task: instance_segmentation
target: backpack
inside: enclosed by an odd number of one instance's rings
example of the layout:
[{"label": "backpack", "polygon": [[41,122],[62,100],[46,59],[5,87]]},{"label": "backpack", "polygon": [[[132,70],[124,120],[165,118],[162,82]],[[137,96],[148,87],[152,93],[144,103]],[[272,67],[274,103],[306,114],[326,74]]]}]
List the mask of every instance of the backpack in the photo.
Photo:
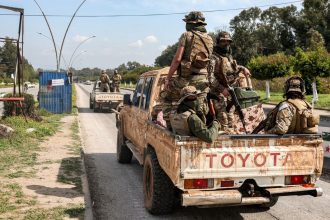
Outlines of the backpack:
[{"label": "backpack", "polygon": [[108,78],[106,74],[101,74],[100,79],[101,82],[104,83],[108,83]]},{"label": "backpack", "polygon": [[194,31],[190,31],[193,33],[192,38],[192,42],[190,50],[189,48],[189,53],[188,60],[183,60],[181,63],[181,76],[186,77],[188,77],[191,73],[192,72],[198,72],[202,69],[206,69],[208,66],[210,60],[209,57],[211,56],[213,49],[213,41],[211,37],[206,34],[201,34]]}]

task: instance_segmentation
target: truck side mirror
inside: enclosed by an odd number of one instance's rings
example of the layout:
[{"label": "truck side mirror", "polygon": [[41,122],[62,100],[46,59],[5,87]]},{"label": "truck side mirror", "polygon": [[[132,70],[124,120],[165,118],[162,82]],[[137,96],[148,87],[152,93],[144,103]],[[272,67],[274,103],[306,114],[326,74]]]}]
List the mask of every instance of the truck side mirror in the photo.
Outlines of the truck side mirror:
[{"label": "truck side mirror", "polygon": [[129,94],[124,94],[124,100],[123,101],[124,105],[128,105],[131,106],[132,104],[131,99],[131,95]]}]

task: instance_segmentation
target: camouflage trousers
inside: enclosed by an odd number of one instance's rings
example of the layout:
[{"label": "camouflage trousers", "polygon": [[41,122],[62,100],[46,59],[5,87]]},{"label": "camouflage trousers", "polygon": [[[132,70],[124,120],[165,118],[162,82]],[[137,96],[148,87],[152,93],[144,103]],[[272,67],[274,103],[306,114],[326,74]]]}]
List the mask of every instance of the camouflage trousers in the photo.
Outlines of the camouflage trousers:
[{"label": "camouflage trousers", "polygon": [[162,110],[163,112],[163,117],[165,121],[166,121],[169,128],[170,124],[169,116],[171,112],[176,111],[177,107],[177,103],[180,99],[180,93],[182,89],[183,88],[187,86],[195,86],[197,90],[199,90],[206,93],[209,92],[208,82],[207,77],[206,75],[192,75],[186,78],[179,76],[171,79],[169,83],[169,89],[163,90],[160,94],[163,106]]},{"label": "camouflage trousers", "polygon": [[110,91],[109,84],[107,83],[101,83],[100,87],[100,91],[103,92],[109,92]]}]

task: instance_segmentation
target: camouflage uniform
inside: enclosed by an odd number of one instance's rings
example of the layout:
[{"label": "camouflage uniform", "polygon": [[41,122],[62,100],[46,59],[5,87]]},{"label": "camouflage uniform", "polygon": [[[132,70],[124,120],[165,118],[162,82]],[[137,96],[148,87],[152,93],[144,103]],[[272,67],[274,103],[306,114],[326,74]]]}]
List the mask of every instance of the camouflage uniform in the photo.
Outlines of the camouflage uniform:
[{"label": "camouflage uniform", "polygon": [[102,71],[100,78],[101,83],[100,86],[100,91],[103,92],[109,92],[110,90],[109,84],[110,82],[109,76],[107,75],[105,71]]},{"label": "camouflage uniform", "polygon": [[114,74],[111,78],[112,82],[113,92],[120,92],[120,83],[122,79],[121,74],[120,76],[116,70],[115,70]]},{"label": "camouflage uniform", "polygon": [[[197,30],[191,30],[182,34],[179,40],[178,47],[184,47],[184,53],[181,60],[181,63],[177,71],[178,76],[170,79],[169,84],[169,89],[162,91],[161,95],[164,106],[163,111],[165,120],[169,121],[168,120],[168,114],[172,109],[172,103],[177,102],[180,98],[180,93],[181,89],[189,85],[195,86],[199,90],[205,92],[209,91],[207,76],[207,68],[209,61],[209,57],[211,56],[213,49],[213,41],[211,37],[205,32]],[[203,29],[205,25],[206,25],[204,15],[200,12],[190,12],[183,20],[188,24],[193,24],[200,25]]]},{"label": "camouflage uniform", "polygon": [[[317,125],[319,122],[319,116],[312,113],[310,104],[302,99],[296,98],[294,99],[288,99],[282,102],[268,115],[265,128],[265,132],[271,134],[284,134],[307,133],[317,133]],[[305,93],[304,85],[304,81],[299,77],[292,77],[287,80],[285,84],[285,88],[286,94],[289,92],[297,92],[301,94]]]},{"label": "camouflage uniform", "polygon": [[[246,81],[246,77],[240,71],[245,67],[237,65],[236,60],[234,60],[230,54],[225,55],[221,55],[214,50],[210,61],[209,70],[209,78],[211,82],[210,85],[211,92],[219,97],[220,101],[214,101],[217,118],[221,125],[221,129],[224,130],[232,127],[233,118],[234,118],[235,107],[233,105],[228,112],[226,111],[227,103],[230,100],[222,94],[226,86],[224,82],[227,81],[230,87],[248,87],[248,83]],[[222,40],[232,41],[228,32],[220,32],[217,38],[217,47],[221,39]]]},{"label": "camouflage uniform", "polygon": [[[183,88],[181,93],[182,97],[179,101],[179,105],[177,111],[174,115],[178,116],[182,115],[184,117],[176,117],[171,115],[171,121],[174,132],[180,135],[192,135],[197,137],[206,142],[212,143],[217,137],[218,135],[219,124],[217,120],[214,120],[209,127],[206,124],[206,114],[208,113],[208,109],[205,109],[204,104],[198,96],[200,95],[194,86],[188,86]],[[186,121],[175,121],[175,119],[181,119]],[[191,97],[195,97],[194,99],[190,99]]]}]

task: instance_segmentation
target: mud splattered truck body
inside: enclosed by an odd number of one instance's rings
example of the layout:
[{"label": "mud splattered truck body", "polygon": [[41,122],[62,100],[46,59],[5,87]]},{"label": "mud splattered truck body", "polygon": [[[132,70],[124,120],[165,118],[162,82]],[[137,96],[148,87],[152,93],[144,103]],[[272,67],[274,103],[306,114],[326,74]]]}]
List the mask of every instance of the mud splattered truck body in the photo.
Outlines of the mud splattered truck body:
[{"label": "mud splattered truck body", "polygon": [[302,134],[294,135],[221,135],[211,144],[201,141],[195,137],[176,135],[154,122],[161,104],[159,94],[162,89],[163,79],[168,71],[168,67],[164,69],[148,72],[141,75],[133,95],[124,95],[124,106],[121,110],[118,123],[117,158],[120,163],[129,163],[133,155],[144,168],[143,176],[144,186],[144,199],[145,205],[149,212],[156,214],[161,214],[171,212],[174,206],[179,203],[183,206],[212,206],[235,205],[255,205],[263,207],[269,207],[274,206],[280,196],[301,195],[322,196],[322,189],[315,185],[321,174],[323,159],[322,136],[317,134],[306,135]]}]

